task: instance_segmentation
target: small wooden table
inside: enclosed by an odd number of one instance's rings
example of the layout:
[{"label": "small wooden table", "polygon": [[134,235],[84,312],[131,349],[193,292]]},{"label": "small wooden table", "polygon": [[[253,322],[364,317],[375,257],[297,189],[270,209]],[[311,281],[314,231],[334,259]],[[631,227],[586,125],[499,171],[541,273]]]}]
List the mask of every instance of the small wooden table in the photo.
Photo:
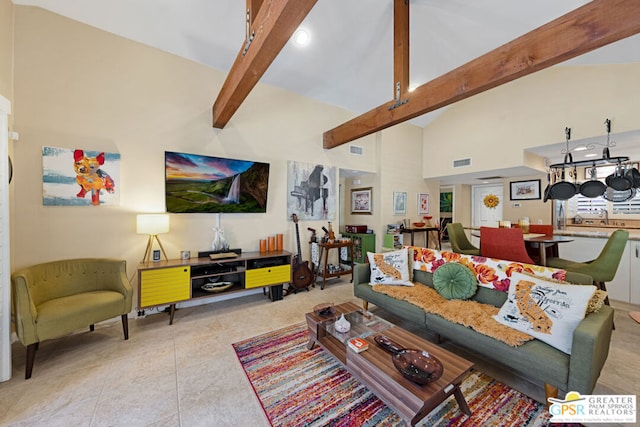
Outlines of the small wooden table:
[{"label": "small wooden table", "polygon": [[[314,269],[314,285],[319,274],[322,278],[321,290],[323,290],[326,283],[326,278],[337,277],[344,275],[351,274],[351,282],[353,282],[353,272],[354,268],[353,258],[353,241],[350,240],[338,241],[331,243],[318,243],[319,250],[318,265]],[[349,269],[340,269],[336,271],[329,271],[328,264],[329,253],[331,249],[338,249],[339,252],[341,248],[347,248],[348,254],[347,259],[344,263],[349,265]],[[340,257],[340,253],[338,253],[339,264],[343,264],[343,260]]]},{"label": "small wooden table", "polygon": [[437,233],[438,239],[438,250],[442,250],[441,249],[440,228],[431,226],[433,227],[409,228],[401,229],[401,233],[405,234],[406,233],[410,233],[410,243],[412,247],[414,244],[414,233],[425,232],[425,247],[429,248],[429,232],[434,231]]},{"label": "small wooden table", "polygon": [[529,245],[532,244],[537,244],[539,251],[539,264],[542,266],[546,266],[546,249],[559,243],[567,242],[571,242],[575,239],[569,237],[558,235],[545,235],[533,237],[527,237],[525,233],[524,238],[525,244]]},{"label": "small wooden table", "polygon": [[[343,364],[348,371],[389,406],[412,427],[450,396],[454,395],[461,411],[471,417],[471,412],[459,386],[473,367],[473,363],[384,320],[368,312],[364,313],[354,303],[345,303],[335,306],[335,315],[323,317],[315,313],[307,313],[306,317],[310,339],[308,346],[310,350],[317,344],[327,351]],[[441,378],[426,385],[419,385],[403,377],[393,364],[391,356],[374,341],[374,335],[382,333],[406,348],[414,348],[426,351],[438,358],[444,366],[444,372]],[[356,336],[363,337],[369,344],[369,348],[360,354],[347,347],[346,340]],[[335,321],[342,313],[351,323],[351,330],[345,334],[336,333],[333,327]]]}]

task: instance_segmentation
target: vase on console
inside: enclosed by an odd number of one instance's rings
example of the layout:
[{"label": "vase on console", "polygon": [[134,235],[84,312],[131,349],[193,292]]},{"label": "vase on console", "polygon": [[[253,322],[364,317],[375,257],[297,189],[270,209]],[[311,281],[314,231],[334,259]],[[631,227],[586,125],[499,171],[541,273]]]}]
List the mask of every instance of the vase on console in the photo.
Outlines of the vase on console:
[{"label": "vase on console", "polygon": [[229,245],[224,236],[224,230],[220,227],[213,227],[212,230],[214,230],[215,235],[212,244],[212,251],[225,252],[229,249]]}]

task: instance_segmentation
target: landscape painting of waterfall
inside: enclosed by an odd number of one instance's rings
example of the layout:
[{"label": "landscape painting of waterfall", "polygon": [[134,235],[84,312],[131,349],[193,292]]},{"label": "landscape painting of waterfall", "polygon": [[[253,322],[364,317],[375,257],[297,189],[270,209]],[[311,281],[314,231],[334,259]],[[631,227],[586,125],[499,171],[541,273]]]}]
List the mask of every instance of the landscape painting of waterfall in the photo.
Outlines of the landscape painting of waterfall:
[{"label": "landscape painting of waterfall", "polygon": [[269,174],[269,164],[251,161],[173,152],[165,152],[165,190],[166,210],[170,213],[265,213],[267,208],[267,201]]}]

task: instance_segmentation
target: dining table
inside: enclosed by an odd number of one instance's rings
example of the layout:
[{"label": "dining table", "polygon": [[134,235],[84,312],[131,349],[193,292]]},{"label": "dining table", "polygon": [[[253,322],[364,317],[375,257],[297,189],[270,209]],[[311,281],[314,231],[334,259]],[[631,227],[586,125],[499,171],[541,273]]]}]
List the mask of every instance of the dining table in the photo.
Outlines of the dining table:
[{"label": "dining table", "polygon": [[525,244],[533,247],[537,246],[539,251],[539,265],[546,266],[546,249],[560,243],[572,242],[574,239],[570,237],[566,236],[556,235],[550,235],[531,233],[525,233],[523,236]]}]

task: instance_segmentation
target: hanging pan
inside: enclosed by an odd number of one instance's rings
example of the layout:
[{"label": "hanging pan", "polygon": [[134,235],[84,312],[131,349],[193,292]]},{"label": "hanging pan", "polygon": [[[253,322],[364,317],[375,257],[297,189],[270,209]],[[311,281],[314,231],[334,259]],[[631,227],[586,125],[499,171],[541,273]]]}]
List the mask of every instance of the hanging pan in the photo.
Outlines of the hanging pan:
[{"label": "hanging pan", "polygon": [[602,196],[605,191],[607,187],[603,182],[597,180],[596,175],[596,169],[594,165],[590,171],[591,179],[582,183],[579,190],[580,194],[586,197],[591,198]]},{"label": "hanging pan", "polygon": [[623,166],[619,164],[613,174],[609,175],[605,180],[607,185],[615,190],[620,191],[624,191],[628,190],[632,188],[632,183],[625,175],[625,170]]},{"label": "hanging pan", "polygon": [[627,170],[625,177],[626,176],[631,182],[633,187],[637,189],[638,188],[640,188],[640,173],[636,167],[632,167]]},{"label": "hanging pan", "polygon": [[636,192],[636,188],[632,188],[622,191],[615,190],[612,187],[608,187],[602,196],[606,200],[612,202],[623,202],[627,201],[631,199],[635,196]]},{"label": "hanging pan", "polygon": [[565,168],[564,164],[569,164],[573,163],[571,154],[569,153],[565,155],[565,156],[561,174],[561,180],[556,182],[551,186],[550,191],[550,198],[558,200],[566,200],[571,198],[576,194],[577,190],[576,184],[565,180]]}]

